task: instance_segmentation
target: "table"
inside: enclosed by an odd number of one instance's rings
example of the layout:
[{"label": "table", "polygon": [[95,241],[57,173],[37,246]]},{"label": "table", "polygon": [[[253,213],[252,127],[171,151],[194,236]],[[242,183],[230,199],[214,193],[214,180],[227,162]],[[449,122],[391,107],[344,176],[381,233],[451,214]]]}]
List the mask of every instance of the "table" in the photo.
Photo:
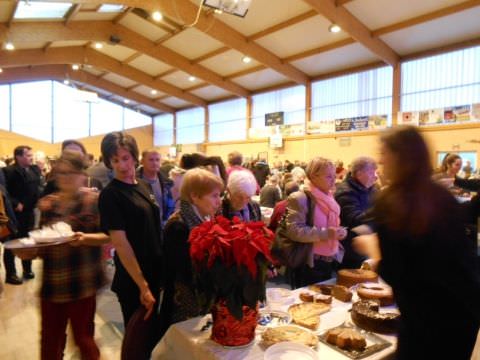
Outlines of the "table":
[{"label": "table", "polygon": [[[210,333],[210,329],[206,331],[201,331],[202,326],[206,323],[209,315],[203,317],[198,317],[172,325],[156,347],[152,354],[152,359],[178,360],[176,359],[207,360],[221,359],[232,360],[262,360],[265,350],[260,343],[261,336],[261,332],[257,330],[255,341],[251,346],[239,349],[227,349],[215,343],[209,339]],[[351,307],[351,303],[344,303],[334,299],[332,303],[332,309],[321,316],[321,320],[319,332],[342,324],[349,315],[348,311]],[[392,343],[392,346],[364,359],[373,360],[386,359],[393,358],[396,347],[397,340],[395,336],[379,335]],[[340,360],[350,359],[349,358],[320,342],[317,348],[319,359]],[[287,301],[282,307],[285,311],[292,302],[299,302],[297,295],[305,289],[297,289],[292,292],[292,299],[290,303]]]}]

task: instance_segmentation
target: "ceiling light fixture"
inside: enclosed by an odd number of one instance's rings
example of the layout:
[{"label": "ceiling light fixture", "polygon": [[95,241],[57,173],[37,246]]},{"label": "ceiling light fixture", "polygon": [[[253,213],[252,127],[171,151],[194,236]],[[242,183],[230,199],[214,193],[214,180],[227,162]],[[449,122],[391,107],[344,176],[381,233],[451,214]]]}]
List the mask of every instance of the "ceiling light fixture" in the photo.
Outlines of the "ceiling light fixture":
[{"label": "ceiling light fixture", "polygon": [[0,70],[0,74],[3,73],[3,69],[1,67]]},{"label": "ceiling light fixture", "polygon": [[242,61],[242,62],[247,64],[251,62],[252,59],[248,56],[243,56]]},{"label": "ceiling light fixture", "polygon": [[69,85],[70,83],[71,82],[67,79],[66,79],[63,81],[64,85]]},{"label": "ceiling light fixture", "polygon": [[72,66],[72,70],[75,70],[76,71],[80,69],[80,65],[76,64],[73,64]]},{"label": "ceiling light fixture", "polygon": [[328,28],[329,32],[336,33],[340,32],[342,30],[340,26],[336,24],[331,24]]},{"label": "ceiling light fixture", "polygon": [[216,9],[215,13],[219,14],[216,10],[219,10],[221,14],[223,12],[235,15],[240,17],[244,17],[247,13],[249,7],[252,0],[203,0],[203,5],[211,8]]},{"label": "ceiling light fixture", "polygon": [[129,99],[125,99],[122,101],[126,104],[129,104],[130,102],[130,100]]},{"label": "ceiling light fixture", "polygon": [[223,12],[223,11],[219,9],[215,9],[214,12],[216,14],[222,14]]},{"label": "ceiling light fixture", "polygon": [[16,48],[15,47],[12,42],[9,41],[5,43],[5,49],[11,51],[12,51]]},{"label": "ceiling light fixture", "polygon": [[158,91],[154,89],[152,89],[150,93],[152,94],[150,95],[157,95]]},{"label": "ceiling light fixture", "polygon": [[191,75],[190,75],[188,79],[190,82],[194,82],[196,79],[196,77]]},{"label": "ceiling light fixture", "polygon": [[163,18],[163,16],[161,12],[160,11],[156,11],[152,13],[152,19],[157,22],[160,22]]},{"label": "ceiling light fixture", "polygon": [[101,49],[103,48],[103,44],[100,42],[96,42],[94,45],[95,49]]}]

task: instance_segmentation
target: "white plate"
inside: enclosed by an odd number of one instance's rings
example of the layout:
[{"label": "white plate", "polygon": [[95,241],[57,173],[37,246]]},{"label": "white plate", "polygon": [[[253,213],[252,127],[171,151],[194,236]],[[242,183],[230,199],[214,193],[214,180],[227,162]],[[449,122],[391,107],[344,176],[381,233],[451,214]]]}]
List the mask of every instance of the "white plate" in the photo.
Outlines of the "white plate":
[{"label": "white plate", "polygon": [[269,347],[266,351],[264,355],[264,360],[318,360],[318,356],[316,352],[307,346],[305,345],[293,342],[280,342]]}]

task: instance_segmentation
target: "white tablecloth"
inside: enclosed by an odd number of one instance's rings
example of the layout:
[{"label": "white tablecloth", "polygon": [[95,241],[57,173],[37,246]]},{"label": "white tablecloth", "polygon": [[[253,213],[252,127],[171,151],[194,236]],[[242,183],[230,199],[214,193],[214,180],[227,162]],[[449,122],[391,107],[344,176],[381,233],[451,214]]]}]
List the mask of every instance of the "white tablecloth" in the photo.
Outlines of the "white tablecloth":
[{"label": "white tablecloth", "polygon": [[[220,359],[233,360],[262,360],[265,349],[261,344],[261,331],[257,327],[257,334],[254,343],[247,347],[239,349],[227,349],[217,344],[209,339],[210,333],[210,328],[206,331],[201,331],[202,326],[206,324],[209,315],[195,318],[183,322],[172,325],[152,353],[152,359],[179,360],[179,359],[200,360]],[[351,307],[351,303],[344,303],[334,299],[332,305],[331,311],[321,315],[321,322],[318,332],[340,325],[347,319],[349,319],[348,311]],[[344,360],[349,358],[326,345],[320,342],[317,349],[320,360],[326,359],[333,360]],[[392,343],[392,346],[367,358],[369,360],[373,360],[393,358],[393,354],[396,348],[396,336],[379,335]],[[280,307],[286,310],[291,303],[295,302],[299,302],[298,295],[303,289],[293,290],[291,298],[285,300],[284,305]]]}]

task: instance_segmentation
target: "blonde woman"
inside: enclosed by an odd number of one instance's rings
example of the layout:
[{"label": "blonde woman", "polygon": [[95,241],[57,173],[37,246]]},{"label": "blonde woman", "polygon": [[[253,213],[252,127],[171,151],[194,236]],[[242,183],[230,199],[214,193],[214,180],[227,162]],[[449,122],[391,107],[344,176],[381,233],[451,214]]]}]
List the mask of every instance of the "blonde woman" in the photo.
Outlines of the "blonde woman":
[{"label": "blonde woman", "polygon": [[329,160],[321,157],[317,157],[308,162],[303,190],[291,194],[288,198],[286,217],[279,230],[285,234],[291,241],[311,244],[310,250],[305,259],[304,264],[293,270],[293,284],[296,288],[331,278],[336,267],[343,255],[343,248],[340,243],[346,236],[346,230],[340,226],[340,208],[332,194],[335,183],[335,165]]}]

